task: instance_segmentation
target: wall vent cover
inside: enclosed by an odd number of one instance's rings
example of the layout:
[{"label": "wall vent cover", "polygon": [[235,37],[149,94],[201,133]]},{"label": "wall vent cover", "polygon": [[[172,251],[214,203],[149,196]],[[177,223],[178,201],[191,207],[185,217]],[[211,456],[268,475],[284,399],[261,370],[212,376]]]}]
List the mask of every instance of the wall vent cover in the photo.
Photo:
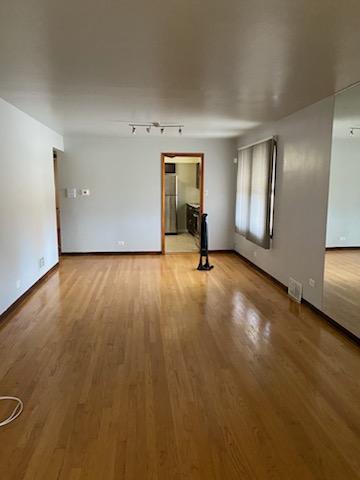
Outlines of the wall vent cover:
[{"label": "wall vent cover", "polygon": [[292,299],[299,303],[301,303],[302,297],[302,284],[294,279],[290,277],[289,279],[288,294]]}]

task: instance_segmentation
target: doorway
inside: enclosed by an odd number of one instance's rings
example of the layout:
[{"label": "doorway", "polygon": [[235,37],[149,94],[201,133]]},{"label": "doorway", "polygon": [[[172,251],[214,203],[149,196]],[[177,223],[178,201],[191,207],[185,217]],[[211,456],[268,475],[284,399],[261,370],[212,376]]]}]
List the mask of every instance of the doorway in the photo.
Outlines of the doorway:
[{"label": "doorway", "polygon": [[195,252],[199,251],[200,221],[203,210],[204,159],[204,154],[200,153],[161,153],[162,195],[161,199],[162,207],[161,238],[162,253],[176,253]]},{"label": "doorway", "polygon": [[56,217],[57,242],[58,252],[59,257],[61,254],[61,235],[60,212],[60,193],[58,185],[58,164],[60,152],[54,148],[53,151],[53,163],[54,173],[55,195]]},{"label": "doorway", "polygon": [[324,273],[323,303],[322,308],[325,313],[355,336],[360,338],[360,191],[359,186],[360,164],[359,160],[360,150],[360,86],[357,85],[336,95],[333,122],[329,183],[328,204],[326,231]]}]

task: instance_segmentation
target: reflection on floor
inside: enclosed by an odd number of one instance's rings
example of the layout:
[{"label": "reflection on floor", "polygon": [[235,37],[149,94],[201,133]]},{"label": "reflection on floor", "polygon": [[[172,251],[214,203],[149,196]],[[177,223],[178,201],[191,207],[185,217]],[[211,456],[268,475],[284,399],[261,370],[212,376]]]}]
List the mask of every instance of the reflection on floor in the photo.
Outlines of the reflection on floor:
[{"label": "reflection on floor", "polygon": [[360,337],[360,249],[343,249],[341,250],[327,250],[325,258],[324,293],[324,311],[335,320],[356,335]]},{"label": "reflection on floor", "polygon": [[199,251],[198,241],[195,237],[188,233],[182,233],[175,235],[165,235],[165,250],[167,253],[182,252],[195,252]]}]

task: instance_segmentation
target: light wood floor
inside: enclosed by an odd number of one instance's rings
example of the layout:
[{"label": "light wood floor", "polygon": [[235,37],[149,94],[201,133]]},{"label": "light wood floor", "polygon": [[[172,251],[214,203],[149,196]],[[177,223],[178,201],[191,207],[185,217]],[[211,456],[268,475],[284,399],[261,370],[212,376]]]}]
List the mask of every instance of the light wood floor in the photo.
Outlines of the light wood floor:
[{"label": "light wood floor", "polygon": [[198,240],[194,236],[189,233],[180,233],[176,235],[165,235],[165,250],[167,253],[186,252],[199,252],[199,247]]},{"label": "light wood floor", "polygon": [[360,249],[349,250],[344,248],[343,250],[330,250],[326,252],[325,259],[324,286],[324,311],[335,320],[360,338]]},{"label": "light wood floor", "polygon": [[25,402],[25,411],[16,422],[0,430],[0,480],[193,480],[354,480],[360,477],[360,349],[306,307],[290,302],[283,291],[249,267],[233,254],[211,255],[215,268],[210,272],[196,272],[198,256],[194,254],[161,256],[84,256],[63,258],[60,268],[6,321],[0,325],[0,394],[19,395]]}]

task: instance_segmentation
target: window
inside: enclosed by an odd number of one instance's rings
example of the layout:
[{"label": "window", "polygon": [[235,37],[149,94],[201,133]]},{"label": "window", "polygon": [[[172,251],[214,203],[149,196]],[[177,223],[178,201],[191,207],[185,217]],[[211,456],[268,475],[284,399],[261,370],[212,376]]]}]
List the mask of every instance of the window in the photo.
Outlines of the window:
[{"label": "window", "polygon": [[239,151],[237,180],[236,207],[236,231],[252,242],[266,249],[270,249],[270,241],[272,237],[275,183],[276,153],[276,143],[274,139],[270,139],[245,148]]}]

